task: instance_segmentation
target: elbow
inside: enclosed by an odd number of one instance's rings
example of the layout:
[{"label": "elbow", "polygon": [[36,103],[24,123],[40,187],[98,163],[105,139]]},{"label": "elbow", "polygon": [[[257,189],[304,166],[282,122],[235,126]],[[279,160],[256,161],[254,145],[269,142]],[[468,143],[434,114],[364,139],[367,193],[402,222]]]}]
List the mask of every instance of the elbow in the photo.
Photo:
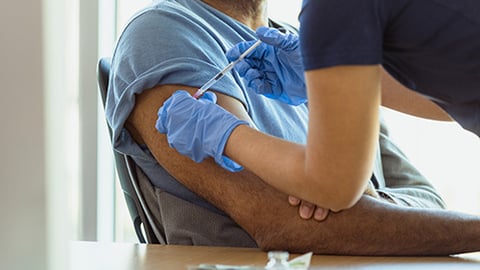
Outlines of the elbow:
[{"label": "elbow", "polygon": [[350,182],[343,186],[339,185],[333,188],[335,190],[331,194],[336,194],[335,198],[332,198],[332,202],[329,209],[334,212],[339,212],[339,211],[348,209],[354,206],[360,199],[362,195],[365,191],[365,186],[362,181],[356,185]]},{"label": "elbow", "polygon": [[334,182],[328,185],[322,182],[317,180],[316,187],[312,188],[310,185],[310,200],[307,198],[305,199],[315,204],[324,208],[327,208],[334,212],[339,212],[339,211],[348,209],[354,206],[360,199],[365,190],[365,186],[362,180],[356,184],[351,181],[340,181]]},{"label": "elbow", "polygon": [[333,201],[332,202],[329,208],[332,212],[337,212],[348,209],[354,206],[359,200],[361,196],[361,194],[359,195],[355,194],[355,195],[352,194],[351,196],[347,195],[339,196],[340,197]]}]

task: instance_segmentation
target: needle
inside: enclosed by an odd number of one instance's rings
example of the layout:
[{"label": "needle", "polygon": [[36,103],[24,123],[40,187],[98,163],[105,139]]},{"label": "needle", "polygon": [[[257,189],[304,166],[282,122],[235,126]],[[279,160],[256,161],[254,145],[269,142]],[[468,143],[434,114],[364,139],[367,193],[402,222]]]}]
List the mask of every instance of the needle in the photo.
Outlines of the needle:
[{"label": "needle", "polygon": [[219,72],[208,81],[201,87],[197,90],[197,92],[192,96],[197,99],[201,97],[205,91],[206,91],[218,81],[228,72],[239,62],[242,60],[251,52],[262,43],[258,39],[254,44],[243,53],[240,55],[238,59],[228,64],[224,69]]}]

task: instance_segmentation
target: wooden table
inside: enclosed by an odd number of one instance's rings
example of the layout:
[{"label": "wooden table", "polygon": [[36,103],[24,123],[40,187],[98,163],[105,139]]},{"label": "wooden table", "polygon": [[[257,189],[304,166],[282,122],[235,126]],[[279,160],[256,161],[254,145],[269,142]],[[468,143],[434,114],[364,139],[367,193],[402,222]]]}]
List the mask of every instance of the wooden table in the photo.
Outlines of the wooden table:
[{"label": "wooden table", "polygon": [[[179,269],[186,270],[188,265],[197,265],[202,263],[217,264],[265,266],[267,259],[267,254],[257,249],[241,248],[210,247],[161,245],[151,245],[128,243],[111,243],[83,242],[73,241],[71,245],[70,262],[71,270],[161,270],[175,270]],[[346,256],[324,256],[316,255],[312,257],[310,269],[384,269],[407,270],[417,269],[425,270],[431,269],[436,270],[451,269],[455,270],[474,269],[480,269],[480,253],[471,253],[448,257],[368,257]],[[290,259],[299,255],[291,254]]]}]

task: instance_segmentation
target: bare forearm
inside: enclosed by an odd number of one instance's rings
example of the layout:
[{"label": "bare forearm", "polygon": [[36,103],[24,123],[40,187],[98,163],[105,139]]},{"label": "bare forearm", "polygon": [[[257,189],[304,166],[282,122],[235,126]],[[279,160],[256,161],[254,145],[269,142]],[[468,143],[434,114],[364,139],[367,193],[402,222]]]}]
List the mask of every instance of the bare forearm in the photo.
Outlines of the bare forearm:
[{"label": "bare forearm", "polygon": [[[239,126],[232,133],[226,145],[225,151],[226,155],[232,158],[256,174],[264,181],[275,188],[284,192],[328,209],[338,210],[350,207],[360,196],[366,187],[367,176],[365,183],[354,181],[333,181],[342,177],[339,172],[345,170],[338,170],[338,167],[347,168],[348,166],[336,163],[334,166],[328,162],[319,162],[314,171],[322,171],[323,173],[317,173],[315,178],[311,169],[308,173],[305,166],[306,160],[305,145],[297,144],[268,135],[253,129],[246,126]],[[360,190],[358,195],[356,190]],[[318,175],[322,175],[321,179]]]},{"label": "bare forearm", "polygon": [[242,196],[242,192],[237,191],[236,197],[248,197],[248,202],[255,211],[258,218],[253,219],[248,213],[235,211],[235,205],[230,209],[224,209],[244,228],[251,234],[261,248],[268,250],[288,250],[292,252],[304,252],[311,251],[322,254],[370,255],[445,255],[480,250],[480,218],[463,214],[439,210],[416,209],[412,208],[400,207],[365,196],[353,208],[337,213],[331,213],[326,221],[322,222],[311,220],[306,221],[299,218],[295,208],[284,207],[286,197],[266,187],[259,196]]},{"label": "bare forearm", "polygon": [[[275,224],[263,225],[266,230],[273,230],[272,232],[262,231],[255,238],[263,249],[284,249],[297,252],[305,252],[310,250],[322,254],[362,255],[414,255],[447,255],[480,250],[480,218],[441,210],[433,210],[405,208],[379,202],[364,195],[357,205],[350,209],[336,214],[332,212],[327,220],[321,223],[313,221],[307,221],[302,224],[287,222],[284,226],[279,222]],[[288,217],[276,216],[278,221]]]},{"label": "bare forearm", "polygon": [[337,213],[331,213],[326,221],[304,220],[299,217],[297,208],[288,206],[287,195],[275,190],[247,171],[233,177],[210,179],[207,184],[206,179],[185,180],[184,184],[226,212],[255,239],[260,248],[267,250],[287,250],[291,252],[303,252],[312,251],[319,254],[365,255],[447,255],[480,250],[480,217],[441,210],[418,209],[398,206],[365,196],[353,208]]}]

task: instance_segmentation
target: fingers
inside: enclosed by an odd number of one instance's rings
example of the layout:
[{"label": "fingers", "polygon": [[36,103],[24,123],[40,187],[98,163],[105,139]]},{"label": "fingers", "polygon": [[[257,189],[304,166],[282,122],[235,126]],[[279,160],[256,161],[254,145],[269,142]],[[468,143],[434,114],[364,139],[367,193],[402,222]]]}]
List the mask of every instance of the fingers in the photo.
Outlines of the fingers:
[{"label": "fingers", "polygon": [[317,207],[315,210],[314,216],[313,218],[318,221],[322,221],[326,219],[329,213],[329,211],[330,210],[319,207]]},{"label": "fingers", "polygon": [[315,209],[315,205],[312,204],[301,200],[296,197],[292,196],[288,196],[288,201],[291,206],[296,206],[300,205],[299,208],[299,214],[301,218],[306,219],[310,219],[313,215]]},{"label": "fingers", "polygon": [[283,33],[279,30],[275,28],[263,27],[259,27],[256,31],[257,37],[265,43],[280,48],[284,50],[293,50],[297,48],[299,43],[298,40],[298,36],[288,33]]},{"label": "fingers", "polygon": [[200,100],[209,101],[207,102],[216,103],[217,101],[217,97],[213,92],[209,91],[205,92],[199,99]]},{"label": "fingers", "polygon": [[296,197],[292,196],[288,196],[288,201],[291,206],[299,206],[299,214],[301,218],[305,219],[309,219],[313,217],[314,219],[318,221],[322,221],[326,219],[328,215],[329,211],[328,209],[325,209],[321,207],[317,207],[317,206],[311,203],[303,201]]},{"label": "fingers", "polygon": [[308,202],[302,201],[299,208],[299,214],[301,218],[305,219],[309,219],[313,216],[316,206],[313,204]]},{"label": "fingers", "polygon": [[258,94],[262,94],[263,92],[264,85],[264,81],[259,78],[255,79],[253,79],[247,82],[249,83],[246,85],[256,93]]},{"label": "fingers", "polygon": [[164,103],[159,109],[157,114],[158,116],[155,127],[161,133],[166,133],[167,129],[166,125],[168,114],[169,109],[173,104],[171,103],[175,103],[177,99],[182,99],[190,95],[187,91],[183,90],[177,90],[177,91],[173,93],[171,97],[167,99]]},{"label": "fingers", "polygon": [[242,42],[234,46],[225,53],[225,55],[229,62],[233,61],[239,58],[239,56],[243,53],[240,51],[241,49],[240,45],[245,42]]},{"label": "fingers", "polygon": [[166,133],[167,131],[166,125],[165,125],[167,113],[165,111],[165,105],[161,107],[158,112],[158,117],[156,122],[155,127],[160,133]]},{"label": "fingers", "polygon": [[239,74],[239,75],[243,77],[247,83],[247,86],[252,89],[255,93],[260,94],[265,94],[266,88],[268,86],[268,82],[266,82],[264,77],[265,77],[260,71],[256,69],[251,67],[250,64],[244,61],[240,61],[234,68]]},{"label": "fingers", "polygon": [[321,207],[317,207],[317,206],[313,204],[308,202],[302,201],[299,208],[299,214],[301,218],[305,219],[309,219],[313,217],[314,219],[318,221],[322,221],[326,219],[328,215],[329,211],[330,210]]},{"label": "fingers", "polygon": [[281,43],[283,39],[284,34],[282,33],[278,30],[274,28],[265,27],[261,27],[257,28],[256,33],[259,39],[268,44],[275,46],[279,46]]},{"label": "fingers", "polygon": [[243,61],[238,62],[234,67],[234,69],[238,72],[240,76],[245,77],[248,71],[249,72],[251,70],[256,70],[256,73],[258,74],[250,74],[250,77],[246,78],[249,81],[251,76],[260,76],[260,73],[255,69],[247,62],[243,60]]},{"label": "fingers", "polygon": [[[157,114],[158,116],[155,126],[157,130],[161,133],[168,133],[167,123],[169,118],[169,112],[171,115],[171,110],[179,106],[183,103],[188,102],[188,98],[193,100],[190,102],[195,102],[195,98],[192,97],[188,91],[182,90],[178,90],[173,93],[171,97],[167,99],[164,103],[159,109]],[[214,92],[207,91],[197,100],[205,104],[206,102],[211,103],[216,103],[217,97]],[[189,106],[188,104],[183,106]]]},{"label": "fingers", "polygon": [[[237,60],[241,54],[251,47],[256,41],[254,40],[252,41],[247,41],[241,42],[237,44],[227,51],[225,55],[230,62],[233,61]],[[247,57],[253,57],[257,55],[255,54],[261,53],[261,50],[259,50],[259,47],[262,47],[262,43],[261,45],[252,51]]]},{"label": "fingers", "polygon": [[293,196],[288,196],[288,201],[291,206],[298,206],[300,204],[301,200]]}]

